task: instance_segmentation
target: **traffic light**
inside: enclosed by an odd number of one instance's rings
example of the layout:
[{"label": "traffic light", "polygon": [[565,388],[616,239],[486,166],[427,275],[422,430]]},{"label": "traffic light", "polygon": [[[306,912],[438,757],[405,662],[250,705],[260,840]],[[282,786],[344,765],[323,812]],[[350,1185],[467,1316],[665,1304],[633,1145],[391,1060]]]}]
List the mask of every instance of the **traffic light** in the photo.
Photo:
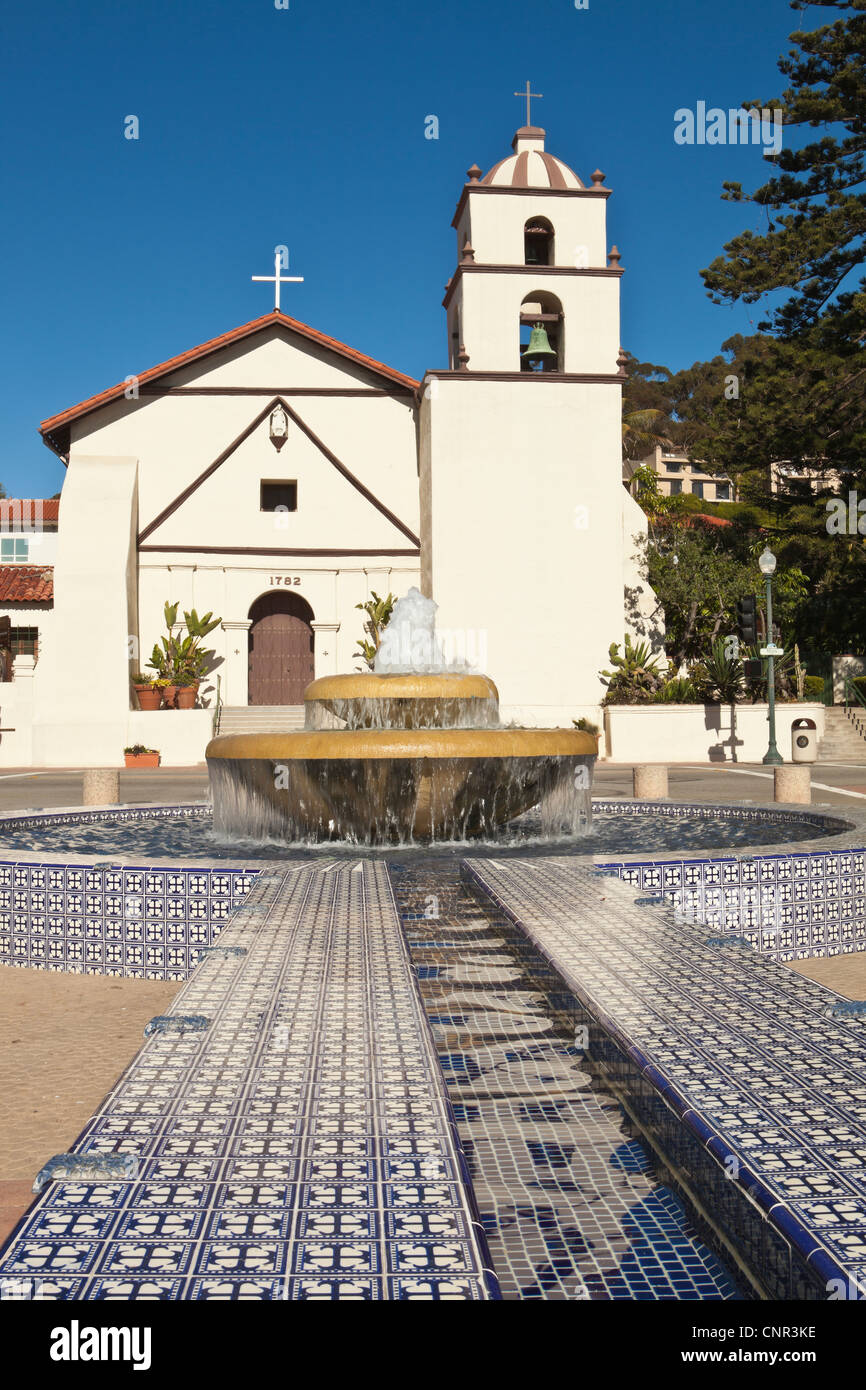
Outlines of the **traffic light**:
[{"label": "traffic light", "polygon": [[757,636],[756,600],[754,596],[747,596],[740,599],[737,604],[737,620],[740,639],[743,645],[748,647],[756,645]]},{"label": "traffic light", "polygon": [[760,682],[763,678],[763,663],[761,659],[753,659],[749,658],[743,662],[744,677],[751,682]]}]

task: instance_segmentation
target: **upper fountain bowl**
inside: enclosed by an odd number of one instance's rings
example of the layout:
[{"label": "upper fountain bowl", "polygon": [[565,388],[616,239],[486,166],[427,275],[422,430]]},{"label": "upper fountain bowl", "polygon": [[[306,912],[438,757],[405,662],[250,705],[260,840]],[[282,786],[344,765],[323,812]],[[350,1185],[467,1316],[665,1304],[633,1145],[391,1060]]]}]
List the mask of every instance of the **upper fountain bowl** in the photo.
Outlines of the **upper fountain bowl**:
[{"label": "upper fountain bowl", "polygon": [[485,675],[442,673],[431,674],[411,673],[378,674],[370,672],[322,677],[312,682],[305,691],[305,728],[311,730],[331,728],[370,729],[490,728],[498,724],[498,692],[494,682]]}]

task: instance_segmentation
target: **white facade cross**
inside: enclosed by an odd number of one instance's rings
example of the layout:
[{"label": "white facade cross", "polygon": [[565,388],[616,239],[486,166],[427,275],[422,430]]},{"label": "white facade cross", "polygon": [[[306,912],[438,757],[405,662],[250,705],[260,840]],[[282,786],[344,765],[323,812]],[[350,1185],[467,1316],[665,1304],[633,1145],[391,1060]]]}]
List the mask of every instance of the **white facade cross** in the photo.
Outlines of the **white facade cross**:
[{"label": "white facade cross", "polygon": [[274,276],[252,276],[251,281],[274,282],[275,301],[274,306],[275,311],[280,311],[280,284],[285,283],[296,283],[303,282],[304,277],[281,276],[280,272],[281,266],[281,248],[277,247],[275,251],[274,270]]}]

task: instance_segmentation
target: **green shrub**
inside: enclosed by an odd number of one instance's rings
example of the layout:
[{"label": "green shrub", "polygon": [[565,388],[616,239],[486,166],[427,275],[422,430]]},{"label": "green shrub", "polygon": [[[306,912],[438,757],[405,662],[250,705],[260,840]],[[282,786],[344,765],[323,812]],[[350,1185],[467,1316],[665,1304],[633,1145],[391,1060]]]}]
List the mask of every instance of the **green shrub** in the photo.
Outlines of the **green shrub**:
[{"label": "green shrub", "polygon": [[700,699],[698,691],[693,681],[688,678],[676,677],[666,682],[652,697],[652,703],[671,703],[676,704],[699,703]]},{"label": "green shrub", "polygon": [[701,661],[694,664],[689,672],[701,699],[711,703],[735,703],[744,697],[744,668],[739,656],[728,655],[726,640],[718,639],[713,643],[710,653]]},{"label": "green shrub", "polygon": [[658,666],[658,657],[652,657],[650,645],[644,641],[633,644],[629,634],[625,634],[623,655],[619,655],[619,643],[610,643],[609,657],[614,670],[603,670],[600,674],[608,687],[602,704],[631,704],[648,703],[663,683],[664,677]]},{"label": "green shrub", "polygon": [[600,733],[599,727],[595,724],[584,717],[572,721],[574,727],[578,730],[586,732],[593,736],[598,737]]},{"label": "green shrub", "polygon": [[804,679],[804,699],[811,701],[822,701],[824,693],[824,677],[818,676],[806,675]]}]

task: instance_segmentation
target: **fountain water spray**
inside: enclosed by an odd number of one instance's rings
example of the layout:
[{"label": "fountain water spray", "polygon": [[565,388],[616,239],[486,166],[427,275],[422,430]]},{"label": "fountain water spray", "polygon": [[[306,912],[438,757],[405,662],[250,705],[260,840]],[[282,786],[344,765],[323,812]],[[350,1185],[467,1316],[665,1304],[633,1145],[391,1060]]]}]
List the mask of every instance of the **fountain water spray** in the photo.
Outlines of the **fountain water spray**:
[{"label": "fountain water spray", "polygon": [[207,755],[217,833],[233,837],[379,844],[486,837],[533,806],[540,805],[542,834],[552,836],[585,834],[591,821],[590,785],[597,752],[597,738],[580,730],[504,728],[499,721],[497,688],[488,676],[446,660],[435,629],[436,604],[413,588],[395,606],[375,661],[374,672],[319,678],[306,689],[304,732],[220,736],[208,744]]}]

